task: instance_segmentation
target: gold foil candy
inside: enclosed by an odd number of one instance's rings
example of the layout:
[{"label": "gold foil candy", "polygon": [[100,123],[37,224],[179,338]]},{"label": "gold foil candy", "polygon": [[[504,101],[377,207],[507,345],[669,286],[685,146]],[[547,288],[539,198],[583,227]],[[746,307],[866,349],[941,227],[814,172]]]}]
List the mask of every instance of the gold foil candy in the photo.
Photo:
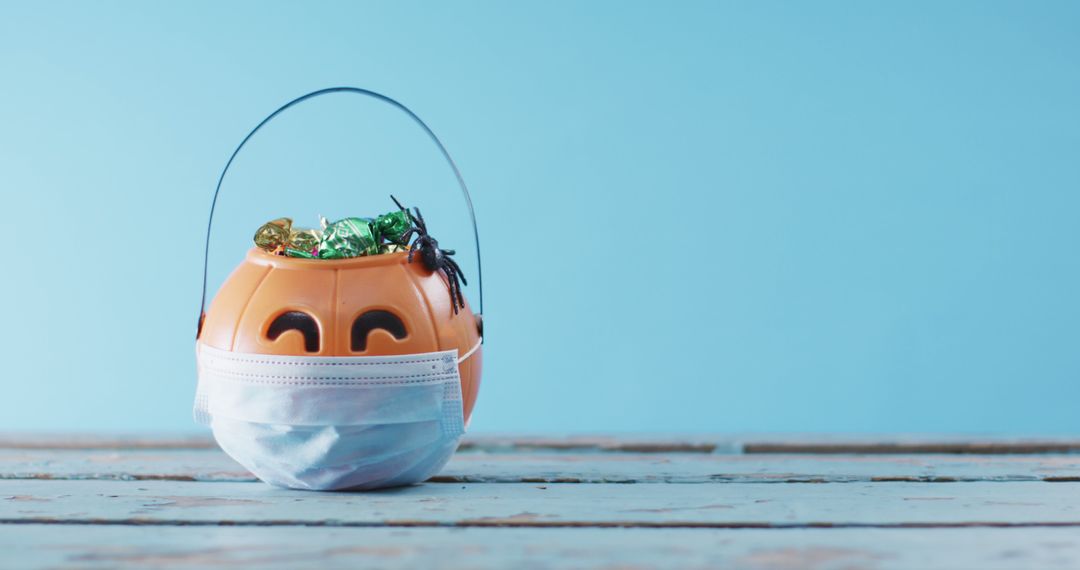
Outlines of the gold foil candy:
[{"label": "gold foil candy", "polygon": [[292,220],[286,217],[277,219],[263,224],[257,231],[254,236],[254,241],[256,246],[268,252],[272,252],[284,246],[289,238],[292,226]]},{"label": "gold foil candy", "polygon": [[285,247],[285,254],[291,257],[314,258],[318,257],[318,251],[322,236],[322,231],[311,229],[296,229],[291,232]]}]

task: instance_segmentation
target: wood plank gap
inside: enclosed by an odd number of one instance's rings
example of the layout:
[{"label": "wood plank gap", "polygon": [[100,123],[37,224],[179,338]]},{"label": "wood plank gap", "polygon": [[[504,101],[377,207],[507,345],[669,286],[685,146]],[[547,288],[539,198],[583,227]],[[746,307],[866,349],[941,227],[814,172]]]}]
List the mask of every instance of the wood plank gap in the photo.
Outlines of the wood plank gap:
[{"label": "wood plank gap", "polygon": [[0,449],[21,450],[72,450],[147,451],[194,450],[219,450],[217,444],[212,440],[159,440],[137,441],[114,441],[110,440],[94,441],[73,441],[69,442],[59,441],[22,441],[7,439],[0,439]]},{"label": "wood plank gap", "polygon": [[466,440],[459,447],[458,452],[480,452],[503,453],[547,451],[560,452],[633,453],[648,453],[652,454],[681,453],[711,454],[726,450],[728,446],[721,446],[715,443],[694,443],[664,442],[651,443],[641,442],[612,443],[608,444],[568,441],[550,441],[537,443],[521,442],[504,445],[494,445]]},{"label": "wood plank gap", "polygon": [[[683,454],[694,455],[713,454],[736,455],[742,454],[867,455],[909,454],[986,455],[1035,454],[1080,454],[1080,438],[1045,438],[1033,439],[940,437],[936,436],[882,436],[878,439],[840,436],[791,436],[790,440],[781,436],[692,436],[680,437],[554,436],[550,437],[473,435],[466,437],[459,448],[459,453],[509,454],[547,452],[555,453],[638,454]],[[107,435],[99,436],[51,434],[9,434],[0,434],[0,449],[17,450],[109,450],[117,451],[216,450],[217,446],[209,435]]]},{"label": "wood plank gap", "polygon": [[[607,478],[601,480],[560,477],[534,477],[512,478],[501,477],[436,475],[424,482],[431,484],[513,484],[532,485],[536,484],[603,485],[611,484],[624,485],[699,484],[839,484],[868,483],[971,483],[979,482],[1004,483],[1024,482],[1071,483],[1080,482],[1080,476],[1037,477],[1021,476],[989,478],[974,477],[900,476],[833,476],[806,478],[801,477],[743,476],[714,475],[707,480],[689,479],[642,480]],[[124,481],[135,482],[144,481],[242,483],[249,484],[259,481],[252,476],[232,479],[222,478],[204,479],[187,475],[145,474],[103,474],[58,475],[47,473],[22,473],[18,474],[0,474],[0,481],[29,480],[56,481]]]},{"label": "wood plank gap", "polygon": [[707,480],[682,480],[675,478],[664,480],[649,480],[617,479],[589,480],[555,477],[548,478],[532,477],[516,479],[437,475],[424,482],[438,484],[485,484],[498,483],[521,484],[590,484],[594,485],[619,484],[661,485],[666,484],[686,485],[725,484],[811,484],[892,483],[983,483],[1080,482],[1080,477],[1035,477],[1023,476],[988,478],[981,477],[895,476],[873,476],[867,477],[849,476],[797,477],[758,476],[741,476],[713,475]]},{"label": "wood plank gap", "polygon": [[[434,483],[617,484],[772,483],[861,483],[1048,482],[1059,483],[1080,482],[1080,455],[960,455],[940,454],[902,455],[845,455],[767,454],[745,455],[685,455],[560,453],[505,454],[461,453],[454,456],[440,474],[429,480]],[[215,450],[120,451],[110,450],[0,450],[0,480],[80,481],[257,482],[256,478],[222,452]]]},{"label": "wood plank gap", "polygon": [[941,454],[964,455],[1055,454],[1074,454],[1080,452],[1080,443],[1072,442],[953,442],[853,443],[818,443],[748,442],[743,445],[743,452],[747,454],[815,454],[830,455],[851,454],[864,455],[887,454]]},{"label": "wood plank gap", "polygon": [[0,525],[104,526],[173,527],[302,527],[335,528],[509,528],[549,529],[569,528],[711,529],[946,529],[969,528],[1080,528],[1080,521],[1013,522],[1003,521],[869,523],[842,523],[820,522],[795,523],[767,522],[637,521],[525,521],[510,519],[486,519],[449,522],[414,520],[390,520],[377,522],[359,521],[344,521],[262,520],[258,521],[230,520],[201,521],[197,520],[131,518],[127,519],[56,519],[45,517],[12,519],[0,519]]}]

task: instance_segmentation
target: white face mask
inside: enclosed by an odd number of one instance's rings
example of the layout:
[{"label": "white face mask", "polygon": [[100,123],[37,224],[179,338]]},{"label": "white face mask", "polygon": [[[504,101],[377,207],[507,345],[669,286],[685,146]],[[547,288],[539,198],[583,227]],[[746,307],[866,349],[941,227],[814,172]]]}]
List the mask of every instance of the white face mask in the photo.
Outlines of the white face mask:
[{"label": "white face mask", "polygon": [[220,447],[245,468],[271,485],[312,490],[367,489],[411,484],[425,480],[438,472],[456,449],[464,430],[461,392],[458,364],[476,352],[479,343],[459,359],[456,350],[412,355],[364,357],[308,357],[237,353],[213,348],[197,343],[198,385],[194,411],[197,422],[210,425]]}]

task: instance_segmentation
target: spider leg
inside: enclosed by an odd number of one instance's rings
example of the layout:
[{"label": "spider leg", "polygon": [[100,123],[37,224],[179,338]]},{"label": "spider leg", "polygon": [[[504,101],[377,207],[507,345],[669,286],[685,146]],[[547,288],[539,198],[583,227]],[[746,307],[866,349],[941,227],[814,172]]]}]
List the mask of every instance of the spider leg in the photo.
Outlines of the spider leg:
[{"label": "spider leg", "polygon": [[452,299],[456,305],[464,308],[464,299],[461,282],[459,279],[461,272],[460,268],[451,258],[443,258],[450,263],[447,264],[450,274],[455,286],[456,299]]},{"label": "spider leg", "polygon": [[464,299],[461,284],[456,275],[452,278],[455,284],[455,292],[456,298],[452,298],[452,304],[454,304],[454,309],[455,315],[458,311],[458,308],[464,308]]},{"label": "spider leg", "polygon": [[465,285],[468,285],[466,278],[462,270],[455,260],[448,257],[444,257],[447,263],[457,275]]},{"label": "spider leg", "polygon": [[456,289],[457,293],[457,303],[459,307],[463,309],[465,306],[465,302],[461,285],[462,284],[458,282],[458,278],[459,277],[455,276]]},{"label": "spider leg", "polygon": [[414,207],[415,216],[409,214],[413,219],[413,223],[421,229],[422,233],[427,234],[426,224],[422,215],[418,207]]},{"label": "spider leg", "polygon": [[445,267],[442,268],[444,277],[445,276],[452,307],[454,315],[458,313],[457,294],[457,289],[456,291],[457,284],[453,273]]},{"label": "spider leg", "polygon": [[414,253],[419,249],[418,245],[420,241],[420,237],[418,234],[415,239],[410,245],[407,241],[406,244],[408,245],[409,249],[407,261],[412,264]]},{"label": "spider leg", "polygon": [[408,212],[407,211],[407,209],[391,194],[390,196],[393,201],[398,207],[400,210]]}]

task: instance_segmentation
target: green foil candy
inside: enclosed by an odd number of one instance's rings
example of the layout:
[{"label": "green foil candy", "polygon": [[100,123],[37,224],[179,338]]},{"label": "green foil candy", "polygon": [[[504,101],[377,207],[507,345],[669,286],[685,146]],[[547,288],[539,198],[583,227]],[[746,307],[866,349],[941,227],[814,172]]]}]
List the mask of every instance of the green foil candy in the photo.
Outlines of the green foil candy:
[{"label": "green foil candy", "polygon": [[306,229],[301,229],[292,231],[285,246],[285,254],[290,257],[295,257],[311,259],[318,257],[320,244],[322,239],[322,232],[318,230]]},{"label": "green foil candy", "polygon": [[318,249],[318,257],[322,259],[339,259],[378,254],[378,239],[373,231],[371,221],[366,219],[355,218],[345,218],[327,225]]},{"label": "green foil candy", "polygon": [[257,247],[269,252],[273,252],[284,245],[287,242],[291,232],[292,222],[291,218],[280,218],[263,224],[254,235],[254,241]]},{"label": "green foil candy", "polygon": [[411,219],[406,211],[398,210],[377,217],[373,225],[380,240],[383,240],[395,243],[401,243],[401,236],[412,227]]},{"label": "green foil candy", "polygon": [[403,252],[407,252],[408,248],[404,245],[393,243],[384,243],[379,246],[379,254],[385,254]]}]

